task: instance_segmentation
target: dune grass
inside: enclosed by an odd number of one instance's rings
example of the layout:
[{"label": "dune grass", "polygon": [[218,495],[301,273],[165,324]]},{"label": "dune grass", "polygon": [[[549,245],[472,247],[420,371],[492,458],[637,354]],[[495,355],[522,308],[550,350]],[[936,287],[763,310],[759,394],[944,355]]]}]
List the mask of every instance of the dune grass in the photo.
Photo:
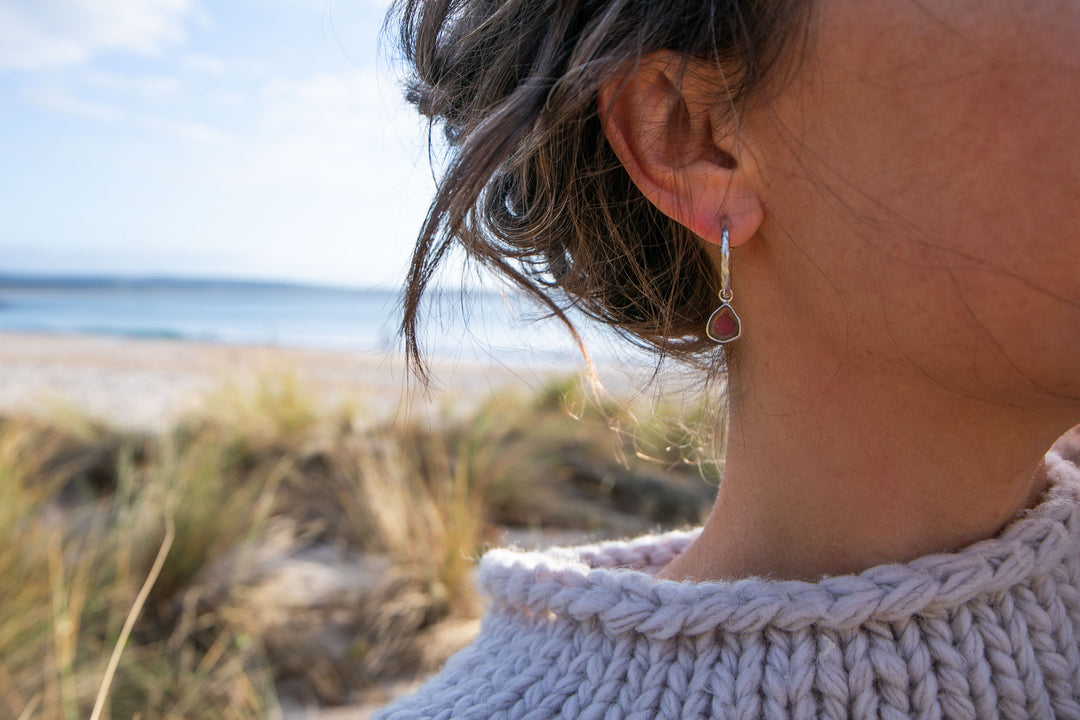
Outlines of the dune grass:
[{"label": "dune grass", "polygon": [[[161,435],[116,432],[71,414],[49,422],[14,417],[0,424],[0,717],[53,719],[100,718],[274,718],[283,688],[312,702],[334,703],[382,680],[430,671],[443,658],[432,633],[452,621],[473,618],[479,611],[471,580],[473,561],[504,527],[556,528],[603,536],[699,522],[707,508],[715,467],[693,462],[706,454],[680,416],[650,414],[648,422],[636,422],[626,407],[596,405],[569,380],[531,396],[499,395],[467,417],[361,424],[347,407],[327,412],[291,377],[267,377],[248,391],[224,390],[207,404],[208,410]],[[349,562],[380,569],[362,591],[362,608],[321,608],[344,647],[331,659],[296,654],[297,643],[267,616],[257,584],[283,560],[313,548],[331,548]]]}]

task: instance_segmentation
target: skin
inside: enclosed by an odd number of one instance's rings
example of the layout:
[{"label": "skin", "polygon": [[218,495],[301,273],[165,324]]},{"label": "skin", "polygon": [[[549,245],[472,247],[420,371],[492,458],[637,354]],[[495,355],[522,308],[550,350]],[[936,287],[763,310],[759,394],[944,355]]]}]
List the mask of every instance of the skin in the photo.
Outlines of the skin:
[{"label": "skin", "polygon": [[1033,3],[1017,0],[825,0],[815,3],[813,41],[793,78],[733,127],[717,101],[724,81],[714,67],[686,67],[665,52],[651,55],[600,93],[601,115],[609,141],[639,187],[662,211],[691,228],[716,253],[723,221],[731,226],[733,303],[743,320],[743,336],[730,347],[731,434],[723,482],[701,538],[661,574],[672,579],[703,580],[750,576],[813,579],[958,548],[994,535],[1044,490],[1042,457],[1058,436],[1080,421],[1080,42],[1080,3],[1064,0]]}]

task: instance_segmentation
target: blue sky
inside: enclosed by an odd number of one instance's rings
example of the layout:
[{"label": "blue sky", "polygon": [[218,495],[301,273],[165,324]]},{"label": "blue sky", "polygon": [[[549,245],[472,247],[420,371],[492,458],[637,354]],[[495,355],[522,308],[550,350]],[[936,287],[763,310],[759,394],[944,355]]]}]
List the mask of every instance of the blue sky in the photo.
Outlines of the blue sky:
[{"label": "blue sky", "polygon": [[395,285],[400,281],[410,245],[433,189],[421,124],[403,102],[388,59],[381,57],[376,43],[386,3],[381,0],[0,0],[0,272],[153,274],[279,279],[353,285]]}]

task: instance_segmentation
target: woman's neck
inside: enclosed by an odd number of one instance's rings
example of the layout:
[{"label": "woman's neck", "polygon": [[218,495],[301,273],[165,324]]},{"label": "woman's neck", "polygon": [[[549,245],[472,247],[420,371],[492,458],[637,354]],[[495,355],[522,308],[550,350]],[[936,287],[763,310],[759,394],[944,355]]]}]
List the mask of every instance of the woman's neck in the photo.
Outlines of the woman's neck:
[{"label": "woman's neck", "polygon": [[963,398],[930,382],[917,393],[903,382],[862,382],[857,373],[838,373],[810,397],[805,389],[816,387],[809,379],[797,379],[801,392],[785,391],[783,380],[752,386],[773,388],[766,396],[734,398],[724,475],[713,510],[698,541],[661,573],[662,577],[685,580],[712,580],[754,576],[814,580],[824,576],[857,572],[877,564],[908,561],[922,555],[957,549],[995,534],[1023,508],[1036,503],[1046,484],[1042,456],[1069,424],[1044,413]]}]

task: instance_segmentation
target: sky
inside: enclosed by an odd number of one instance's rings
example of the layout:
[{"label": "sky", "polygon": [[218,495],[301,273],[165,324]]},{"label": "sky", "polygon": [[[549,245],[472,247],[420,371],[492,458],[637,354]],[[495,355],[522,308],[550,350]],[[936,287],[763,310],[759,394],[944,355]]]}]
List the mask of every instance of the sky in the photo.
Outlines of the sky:
[{"label": "sky", "polygon": [[433,191],[424,126],[403,101],[389,50],[378,42],[386,0],[0,0],[0,273],[103,274],[283,280],[353,286],[399,286],[410,246]]}]

